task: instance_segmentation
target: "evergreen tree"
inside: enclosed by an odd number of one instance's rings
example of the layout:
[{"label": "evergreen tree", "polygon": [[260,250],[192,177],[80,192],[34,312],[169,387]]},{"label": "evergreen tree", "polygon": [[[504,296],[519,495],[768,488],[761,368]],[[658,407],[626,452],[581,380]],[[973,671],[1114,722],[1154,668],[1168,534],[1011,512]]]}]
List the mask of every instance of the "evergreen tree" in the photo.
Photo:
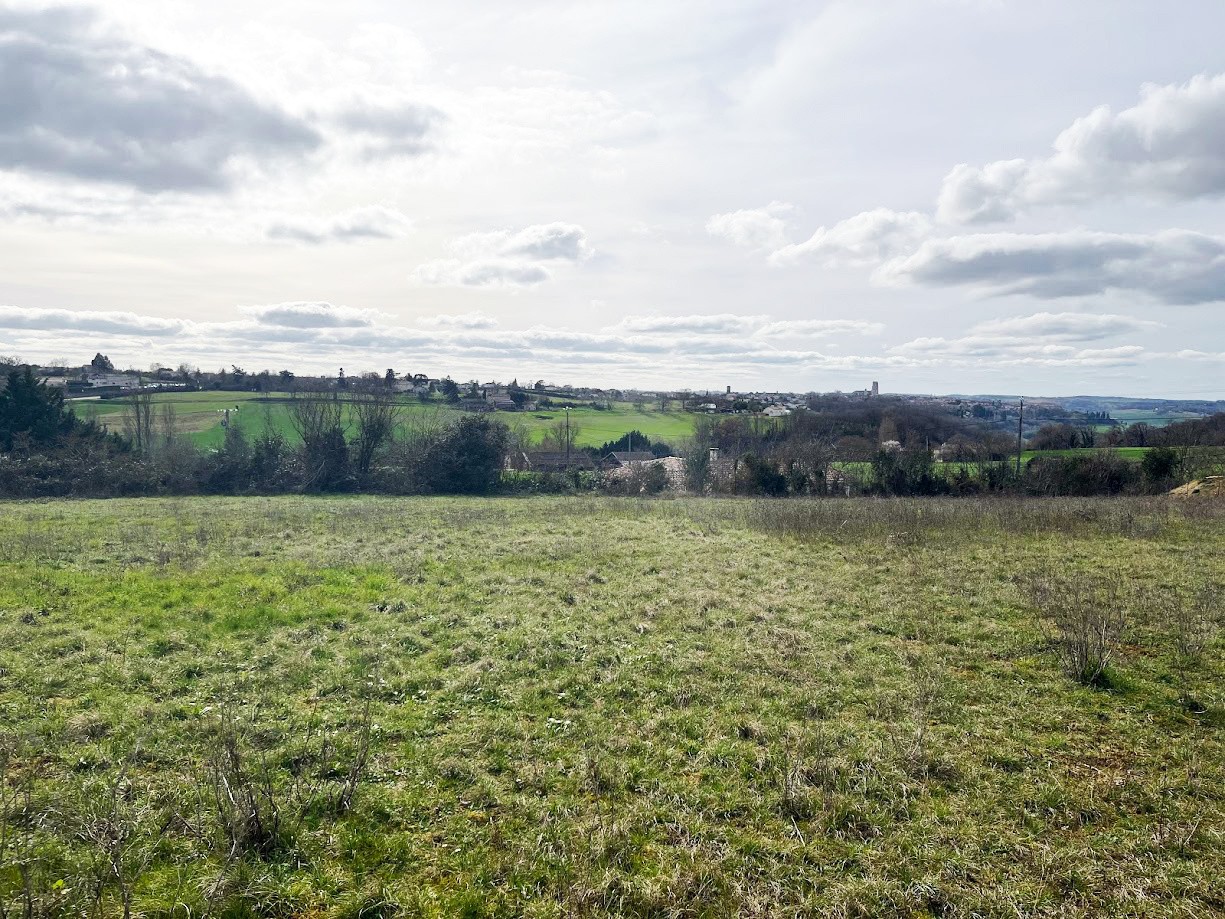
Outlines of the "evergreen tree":
[{"label": "evergreen tree", "polygon": [[63,393],[35,377],[29,366],[21,370],[13,370],[8,374],[6,387],[0,394],[0,449],[11,450],[17,437],[25,437],[33,445],[45,445],[72,431],[76,423],[75,415],[64,407]]}]

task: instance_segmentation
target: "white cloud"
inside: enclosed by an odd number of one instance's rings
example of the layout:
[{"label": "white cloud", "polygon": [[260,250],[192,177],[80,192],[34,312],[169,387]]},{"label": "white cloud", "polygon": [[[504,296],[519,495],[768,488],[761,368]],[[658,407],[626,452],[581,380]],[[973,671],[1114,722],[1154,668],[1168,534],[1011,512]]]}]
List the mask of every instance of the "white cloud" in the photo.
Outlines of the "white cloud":
[{"label": "white cloud", "polygon": [[1125,335],[1151,331],[1158,323],[1117,314],[1063,313],[1039,312],[1034,314],[982,321],[971,327],[966,335],[953,338],[930,336],[916,338],[890,349],[895,354],[916,357],[936,358],[961,365],[987,361],[1009,366],[1094,367],[1127,366],[1146,358],[1145,349],[1137,344],[1123,344],[1106,347],[1084,347],[1088,344]]},{"label": "white cloud", "polygon": [[917,212],[897,212],[882,207],[853,216],[832,226],[818,228],[807,241],[780,247],[769,256],[770,263],[778,265],[790,264],[809,258],[825,265],[847,264],[860,265],[874,264],[909,248],[930,233],[931,227],[929,218]]},{"label": "white cloud", "polygon": [[787,218],[794,210],[794,206],[787,203],[775,201],[763,207],[713,215],[706,221],[705,228],[710,235],[726,239],[734,244],[745,248],[774,250],[787,244]]},{"label": "white cloud", "polygon": [[374,239],[395,239],[407,235],[413,227],[412,221],[398,210],[380,206],[370,206],[346,211],[323,218],[307,216],[284,216],[271,221],[264,230],[268,239],[296,242],[315,245],[331,242],[349,242]]},{"label": "white cloud", "polygon": [[887,262],[876,273],[876,280],[889,286],[914,285],[934,287],[966,286],[997,294],[1024,294],[1044,299],[1099,294],[1112,290],[1143,294],[1166,304],[1195,304],[1225,300],[1225,239],[1183,230],[1169,230],[1150,235],[1105,233],[1080,230],[1058,233],[1036,234],[992,233],[926,240],[914,253]]},{"label": "white cloud", "polygon": [[746,334],[751,332],[769,317],[762,316],[745,316],[727,313],[712,315],[684,315],[680,316],[638,315],[627,316],[609,329],[626,332],[728,334]]},{"label": "white cloud", "polygon": [[843,333],[849,333],[863,335],[877,335],[884,331],[884,325],[879,322],[856,320],[832,319],[811,319],[768,322],[754,333],[763,337],[809,336],[820,337]]},{"label": "white cloud", "polygon": [[536,286],[553,278],[552,267],[559,264],[577,264],[588,260],[594,253],[583,228],[578,225],[557,222],[530,226],[516,231],[504,230],[464,235],[453,241],[449,247],[458,257],[430,261],[416,267],[411,278],[421,285],[487,288],[519,288]]},{"label": "white cloud", "polygon": [[456,329],[490,329],[499,326],[498,319],[479,311],[460,314],[443,314],[419,319],[420,323],[429,326]]},{"label": "white cloud", "polygon": [[1161,200],[1188,200],[1225,195],[1225,76],[1198,76],[1183,85],[1145,85],[1137,105],[1116,113],[1105,105],[1078,119],[1056,138],[1052,155],[1036,160],[1012,159],[978,167],[960,164],[946,176],[939,196],[938,215],[947,222],[984,222],[1008,220],[1031,207],[1049,204],[1071,204],[1135,194]]},{"label": "white cloud", "polygon": [[1012,317],[982,322],[973,327],[977,335],[989,335],[1021,339],[1044,338],[1049,340],[1072,341],[1093,341],[1124,334],[1146,331],[1161,327],[1161,323],[1122,315],[1063,312],[1059,313],[1039,312],[1032,315]]}]

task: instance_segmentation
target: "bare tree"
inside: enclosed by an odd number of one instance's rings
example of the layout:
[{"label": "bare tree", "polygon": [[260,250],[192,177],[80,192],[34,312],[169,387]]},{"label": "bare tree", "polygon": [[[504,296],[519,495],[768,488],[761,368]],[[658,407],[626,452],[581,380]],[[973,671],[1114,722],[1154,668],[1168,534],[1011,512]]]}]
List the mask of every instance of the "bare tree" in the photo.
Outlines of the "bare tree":
[{"label": "bare tree", "polygon": [[161,427],[161,436],[164,443],[167,447],[172,447],[178,438],[177,410],[173,402],[167,401],[162,404],[160,417]]},{"label": "bare tree", "polygon": [[368,474],[374,457],[378,450],[394,436],[401,406],[392,394],[374,391],[355,393],[352,402],[352,408],[357,427],[355,440],[357,471],[362,475]]},{"label": "bare tree", "polygon": [[572,452],[575,448],[575,444],[583,428],[566,418],[561,418],[554,422],[546,432],[541,444],[545,449],[560,452]]},{"label": "bare tree", "polygon": [[154,447],[154,422],[152,393],[147,391],[138,391],[128,398],[123,416],[125,432],[132,441],[135,448],[139,453],[147,456],[152,454]]}]

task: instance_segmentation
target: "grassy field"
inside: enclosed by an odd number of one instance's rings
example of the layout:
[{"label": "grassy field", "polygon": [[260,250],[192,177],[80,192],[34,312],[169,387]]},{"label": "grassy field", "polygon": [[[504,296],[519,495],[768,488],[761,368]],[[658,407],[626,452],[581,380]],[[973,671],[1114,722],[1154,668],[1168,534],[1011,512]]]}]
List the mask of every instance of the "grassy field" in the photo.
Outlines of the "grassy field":
[{"label": "grassy field", "polygon": [[1202,419],[1205,415],[1193,412],[1178,412],[1163,414],[1154,413],[1152,410],[1134,409],[1112,410],[1111,417],[1116,421],[1125,425],[1142,422],[1154,427],[1163,427],[1177,422]]},{"label": "grassy field", "polygon": [[1060,456],[1064,457],[1073,456],[1087,456],[1095,453],[1112,455],[1124,459],[1137,462],[1141,461],[1150,447],[1100,447],[1098,448],[1090,448],[1047,450],[1038,451],[1032,450],[1025,450],[1022,455],[1023,462],[1042,456]]},{"label": "grassy field", "polygon": [[[1225,670],[1219,629],[1193,665],[1169,611],[1225,577],[1225,508],[1143,500],[993,502],[274,498],[0,503],[0,900],[9,915],[110,915],[173,916],[674,916],[1213,916],[1225,911]],[[1035,572],[1118,588],[1129,626],[1103,689],[1081,685],[1064,673],[1023,587]]]},{"label": "grassy field", "polygon": [[[286,394],[267,394],[228,392],[181,392],[155,395],[155,413],[160,419],[161,405],[173,404],[179,429],[201,447],[218,447],[225,440],[222,424],[225,409],[231,409],[231,420],[253,438],[269,427],[291,440],[296,438]],[[571,423],[577,431],[575,442],[579,447],[596,446],[618,439],[629,431],[638,430],[654,440],[676,443],[692,436],[695,415],[679,411],[661,412],[646,405],[640,411],[631,403],[613,403],[611,410],[604,411],[583,407],[570,410]],[[494,417],[516,429],[521,428],[537,444],[552,426],[565,416],[562,411],[542,411],[533,413],[496,413]],[[115,430],[122,430],[125,403],[123,399],[77,401],[72,405],[80,416],[109,424]],[[405,396],[403,408],[405,426],[412,425],[427,415],[443,420],[457,417],[462,413],[440,401],[425,404]]]}]

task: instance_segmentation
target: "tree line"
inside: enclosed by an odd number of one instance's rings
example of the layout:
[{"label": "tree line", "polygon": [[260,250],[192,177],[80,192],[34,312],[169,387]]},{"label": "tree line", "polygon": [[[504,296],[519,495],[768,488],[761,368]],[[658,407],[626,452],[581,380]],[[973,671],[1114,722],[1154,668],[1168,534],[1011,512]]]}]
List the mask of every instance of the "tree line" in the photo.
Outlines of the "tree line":
[{"label": "tree line", "polygon": [[59,390],[45,384],[28,368],[10,371],[0,398],[0,495],[25,497],[172,494],[270,494],[288,492],[328,493],[365,491],[398,494],[481,494],[496,490],[512,438],[506,426],[484,416],[467,416],[445,423],[426,413],[414,413],[411,424],[401,415],[403,404],[391,394],[369,391],[347,393],[297,393],[288,401],[290,422],[296,436],[291,442],[268,417],[260,432],[251,437],[237,423],[228,423],[220,449],[201,450],[182,434],[172,402],[159,402],[147,391],[126,398],[121,432],[106,432],[94,421],[78,418]]},{"label": "tree line", "polygon": [[[77,417],[59,390],[44,383],[27,367],[10,371],[0,394],[0,495],[17,497],[173,494],[248,494],[369,492],[392,494],[467,494],[602,489],[621,494],[656,493],[677,485],[677,474],[651,464],[626,477],[571,470],[555,474],[505,472],[509,455],[529,443],[530,432],[479,413],[444,422],[438,413],[404,411],[405,403],[383,387],[293,393],[287,401],[290,431],[283,431],[268,414],[262,427],[228,423],[221,447],[203,451],[181,432],[173,403],[143,391],[125,399],[120,433]],[[598,456],[631,449],[659,457],[682,453],[684,488],[692,493],[760,496],[873,494],[880,495],[971,495],[982,494],[1097,495],[1158,492],[1221,467],[1225,459],[1225,414],[1145,432],[1149,448],[1137,463],[1106,450],[1075,450],[1018,461],[1016,438],[928,405],[880,400],[872,405],[838,401],[778,419],[749,416],[699,416],[693,437],[679,450],[632,431],[592,452]],[[545,435],[542,448],[576,453],[579,427],[560,418]],[[1052,432],[1045,426],[1029,444],[1051,442]]]}]

